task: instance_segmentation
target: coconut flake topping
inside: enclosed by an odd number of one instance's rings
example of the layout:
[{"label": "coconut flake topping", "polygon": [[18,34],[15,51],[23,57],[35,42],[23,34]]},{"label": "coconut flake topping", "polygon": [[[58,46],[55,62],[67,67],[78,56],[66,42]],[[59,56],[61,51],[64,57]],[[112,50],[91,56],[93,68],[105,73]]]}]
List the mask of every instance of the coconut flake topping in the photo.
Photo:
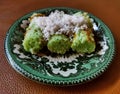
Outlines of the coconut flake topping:
[{"label": "coconut flake topping", "polygon": [[31,23],[34,23],[41,28],[43,35],[46,40],[49,40],[50,36],[54,34],[59,34],[72,35],[77,29],[77,31],[81,29],[87,28],[87,20],[84,19],[86,18],[82,15],[72,15],[66,14],[62,11],[60,11],[56,10],[55,12],[51,12],[51,14],[49,16],[35,17],[31,20]]}]

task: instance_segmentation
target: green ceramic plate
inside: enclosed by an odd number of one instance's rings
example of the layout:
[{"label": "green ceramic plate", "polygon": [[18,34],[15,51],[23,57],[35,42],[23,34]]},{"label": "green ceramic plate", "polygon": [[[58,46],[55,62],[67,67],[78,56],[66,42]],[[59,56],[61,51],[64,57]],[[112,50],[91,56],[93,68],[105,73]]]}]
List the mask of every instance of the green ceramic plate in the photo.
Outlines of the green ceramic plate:
[{"label": "green ceramic plate", "polygon": [[22,41],[24,37],[24,32],[26,31],[22,28],[27,25],[27,20],[34,12],[41,13],[48,15],[49,15],[49,13],[55,10],[61,10],[65,12],[66,13],[71,14],[75,13],[79,11],[83,12],[83,11],[76,9],[61,7],[56,7],[54,8],[49,8],[37,10],[30,13],[22,17],[15,22],[10,28],[6,36],[5,43],[5,52],[8,60],[10,64],[16,71],[25,76],[35,81],[44,83],[48,84],[57,85],[65,85],[65,86],[69,85],[73,85],[83,83],[91,80],[95,78],[105,71],[106,69],[110,64],[114,54],[115,48],[113,35],[112,34],[108,27],[100,20],[96,17],[91,14],[89,14],[98,28],[94,31],[96,43],[97,47],[95,52],[91,54],[87,54],[83,55],[74,53],[68,53],[64,55],[58,55],[50,54],[46,54],[46,51],[44,51],[43,50],[42,55],[36,56],[38,55],[33,55],[29,53],[25,52],[22,46]]}]

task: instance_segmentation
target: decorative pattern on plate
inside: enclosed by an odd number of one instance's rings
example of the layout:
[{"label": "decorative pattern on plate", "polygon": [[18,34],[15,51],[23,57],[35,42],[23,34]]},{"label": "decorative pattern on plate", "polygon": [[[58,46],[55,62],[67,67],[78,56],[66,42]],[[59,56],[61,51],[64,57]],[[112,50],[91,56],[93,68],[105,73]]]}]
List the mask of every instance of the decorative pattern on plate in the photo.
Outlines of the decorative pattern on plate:
[{"label": "decorative pattern on plate", "polygon": [[[72,85],[82,83],[93,79],[100,75],[102,72],[106,70],[112,59],[114,54],[114,39],[110,31],[106,25],[100,20],[94,16],[90,14],[89,13],[90,16],[94,21],[97,26],[94,32],[95,36],[96,46],[97,44],[96,50],[94,53],[90,54],[85,54],[83,55],[69,52],[64,55],[48,54],[46,50],[42,52],[38,55],[33,55],[24,51],[22,44],[22,41],[24,37],[25,28],[29,22],[27,21],[28,17],[30,17],[33,12],[32,12],[24,16],[18,20],[12,25],[7,34],[5,42],[5,48],[6,54],[10,64],[12,65],[12,67],[25,76],[26,76],[36,81],[45,83],[49,84],[60,85]],[[43,9],[35,11],[34,12],[38,12],[46,14],[48,14],[52,11],[56,10],[61,10],[67,13],[72,14],[81,10],[74,9],[68,8],[58,7],[56,8],[51,8]]]}]

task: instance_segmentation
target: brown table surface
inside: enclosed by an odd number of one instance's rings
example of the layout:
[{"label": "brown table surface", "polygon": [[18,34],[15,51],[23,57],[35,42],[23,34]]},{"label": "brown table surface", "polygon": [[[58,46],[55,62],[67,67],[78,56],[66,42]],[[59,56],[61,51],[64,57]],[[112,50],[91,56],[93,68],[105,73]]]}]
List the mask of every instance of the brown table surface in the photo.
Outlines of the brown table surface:
[{"label": "brown table surface", "polygon": [[[120,34],[120,0],[47,0],[0,0],[0,94],[120,94]],[[74,86],[68,87],[58,87],[45,85],[37,83],[26,78],[17,73],[8,63],[5,57],[4,50],[4,39],[9,28],[14,21],[25,14],[30,12],[31,11],[38,9],[49,7],[68,7],[80,9],[87,11],[93,14],[98,17],[106,23],[106,24],[111,30],[114,36],[116,43],[116,55],[111,65],[105,73],[96,79],[88,83],[81,85]]]}]

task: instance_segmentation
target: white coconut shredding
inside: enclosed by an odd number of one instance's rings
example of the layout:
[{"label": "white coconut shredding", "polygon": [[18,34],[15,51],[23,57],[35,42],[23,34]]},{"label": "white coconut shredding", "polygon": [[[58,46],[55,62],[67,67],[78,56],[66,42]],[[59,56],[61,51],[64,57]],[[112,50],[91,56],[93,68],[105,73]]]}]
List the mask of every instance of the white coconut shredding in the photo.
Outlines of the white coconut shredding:
[{"label": "white coconut shredding", "polygon": [[44,16],[40,17],[42,16],[36,17],[35,17],[31,20],[30,25],[34,24],[33,23],[37,25],[37,26],[41,28],[43,35],[46,40],[49,40],[50,36],[54,34],[62,34],[69,35],[73,35],[74,32],[79,30],[82,29],[88,28],[87,25],[87,21],[83,15],[74,15],[74,14],[72,15],[66,14],[62,11],[60,11],[56,10],[56,11],[50,13],[50,15],[46,16]]}]

